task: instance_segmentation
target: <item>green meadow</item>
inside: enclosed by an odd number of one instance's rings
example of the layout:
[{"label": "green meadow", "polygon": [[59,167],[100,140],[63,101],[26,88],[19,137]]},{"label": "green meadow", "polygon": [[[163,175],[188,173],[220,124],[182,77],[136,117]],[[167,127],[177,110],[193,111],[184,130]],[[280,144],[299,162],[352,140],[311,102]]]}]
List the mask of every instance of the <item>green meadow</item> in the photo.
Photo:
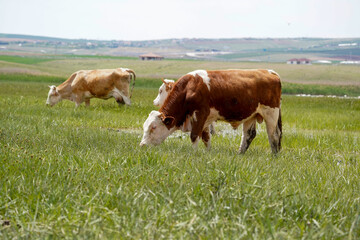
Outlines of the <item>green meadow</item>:
[{"label": "green meadow", "polygon": [[[145,62],[130,58],[78,57],[51,56],[44,60],[20,57],[0,58],[0,239],[48,239],[52,238],[81,239],[360,239],[360,104],[360,68],[355,66],[291,66],[284,64],[217,62],[171,60],[156,62]],[[151,101],[156,97],[161,77],[174,78],[195,69],[220,69],[225,68],[270,68],[278,72],[283,78],[282,112],[283,126],[282,151],[275,156],[271,153],[264,124],[257,125],[258,134],[245,154],[238,155],[242,129],[234,130],[227,124],[218,121],[215,126],[217,133],[212,138],[212,149],[208,152],[201,142],[195,151],[187,134],[177,132],[157,147],[139,147],[143,124],[151,110],[156,110]],[[50,85],[62,83],[72,72],[81,69],[110,68],[125,67],[134,69],[137,75],[131,106],[118,106],[114,99],[106,100],[92,99],[89,109],[82,105],[75,110],[75,103],[65,100],[53,107],[44,106]],[[352,98],[316,97],[297,97],[301,94],[347,95]]]}]

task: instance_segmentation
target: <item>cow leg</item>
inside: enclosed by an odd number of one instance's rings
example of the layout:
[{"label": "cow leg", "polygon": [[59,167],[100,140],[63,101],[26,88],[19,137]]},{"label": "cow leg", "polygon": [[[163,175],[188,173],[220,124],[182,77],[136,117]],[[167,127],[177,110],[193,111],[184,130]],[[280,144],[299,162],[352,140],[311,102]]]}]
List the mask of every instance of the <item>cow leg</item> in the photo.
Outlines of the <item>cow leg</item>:
[{"label": "cow leg", "polygon": [[268,137],[269,142],[273,153],[277,153],[280,149],[281,145],[281,138],[282,132],[280,111],[279,108],[267,108],[263,113],[264,120],[265,120]]},{"label": "cow leg", "polygon": [[90,98],[86,98],[88,99],[85,99],[85,106],[88,107],[90,106]]},{"label": "cow leg", "polygon": [[211,128],[207,127],[203,130],[202,135],[202,140],[208,150],[210,150],[211,146],[211,138],[210,129]]},{"label": "cow leg", "polygon": [[243,128],[241,144],[240,146],[239,153],[245,153],[254,138],[255,138],[256,134],[256,118],[252,118],[243,123]]},{"label": "cow leg", "polygon": [[76,108],[80,106],[80,105],[83,101],[82,95],[76,95],[74,99],[76,107]]},{"label": "cow leg", "polygon": [[209,125],[211,135],[215,135],[216,133],[215,127],[214,126],[214,122]]},{"label": "cow leg", "polygon": [[[204,125],[208,115],[210,111],[208,110],[204,110],[202,111],[196,112],[196,116],[192,121],[192,127],[190,137],[193,144],[194,148],[196,148],[199,140],[199,138],[203,136]],[[207,126],[207,132],[209,132],[208,128]]]},{"label": "cow leg", "polygon": [[198,147],[198,145],[200,137],[198,136],[197,135],[194,139],[191,135],[190,133],[190,135],[191,139],[193,148],[196,150]]}]

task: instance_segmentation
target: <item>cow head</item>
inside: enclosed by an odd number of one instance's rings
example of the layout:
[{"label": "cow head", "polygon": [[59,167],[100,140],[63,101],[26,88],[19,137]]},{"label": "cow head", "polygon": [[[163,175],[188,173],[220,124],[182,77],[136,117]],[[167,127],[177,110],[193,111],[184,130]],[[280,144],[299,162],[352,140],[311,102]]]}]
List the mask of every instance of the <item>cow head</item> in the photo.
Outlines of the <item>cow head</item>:
[{"label": "cow head", "polygon": [[144,123],[143,127],[144,131],[140,146],[147,145],[157,145],[163,142],[170,134],[176,130],[175,125],[175,119],[172,117],[166,117],[161,113],[158,111],[152,111],[147,119]]},{"label": "cow head", "polygon": [[53,106],[58,103],[62,99],[61,96],[58,91],[55,85],[51,85],[53,86],[49,86],[50,88],[48,95],[48,97],[46,103],[48,105]]},{"label": "cow head", "polygon": [[174,84],[174,80],[165,79],[162,79],[163,84],[160,86],[159,91],[159,92],[156,98],[153,102],[154,105],[157,106],[161,107],[163,104],[165,100],[168,95],[168,94],[171,90]]}]

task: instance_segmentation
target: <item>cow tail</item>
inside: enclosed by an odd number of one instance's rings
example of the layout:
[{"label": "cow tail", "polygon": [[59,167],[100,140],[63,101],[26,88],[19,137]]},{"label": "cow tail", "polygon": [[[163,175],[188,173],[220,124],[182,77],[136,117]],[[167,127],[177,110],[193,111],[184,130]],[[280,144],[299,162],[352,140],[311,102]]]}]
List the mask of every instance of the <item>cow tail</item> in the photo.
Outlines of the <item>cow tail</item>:
[{"label": "cow tail", "polygon": [[281,148],[282,132],[282,126],[281,111],[281,106],[279,109],[279,114],[277,126],[279,135],[278,148],[279,151]]},{"label": "cow tail", "polygon": [[133,81],[133,82],[130,92],[130,98],[131,98],[133,90],[135,85],[136,75],[134,71],[129,69],[125,70],[130,74],[131,78]]}]

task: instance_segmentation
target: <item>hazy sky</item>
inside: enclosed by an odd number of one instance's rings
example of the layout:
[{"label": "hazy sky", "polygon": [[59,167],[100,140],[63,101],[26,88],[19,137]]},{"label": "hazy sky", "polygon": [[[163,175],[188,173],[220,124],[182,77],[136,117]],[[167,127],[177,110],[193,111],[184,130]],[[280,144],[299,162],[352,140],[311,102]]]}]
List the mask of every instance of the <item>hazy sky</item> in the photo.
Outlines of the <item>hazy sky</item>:
[{"label": "hazy sky", "polygon": [[14,33],[66,38],[81,38],[103,40],[141,40],[173,38],[226,38],[249,37],[360,37],[360,0],[220,0],[81,0],[0,0],[0,33]]}]

